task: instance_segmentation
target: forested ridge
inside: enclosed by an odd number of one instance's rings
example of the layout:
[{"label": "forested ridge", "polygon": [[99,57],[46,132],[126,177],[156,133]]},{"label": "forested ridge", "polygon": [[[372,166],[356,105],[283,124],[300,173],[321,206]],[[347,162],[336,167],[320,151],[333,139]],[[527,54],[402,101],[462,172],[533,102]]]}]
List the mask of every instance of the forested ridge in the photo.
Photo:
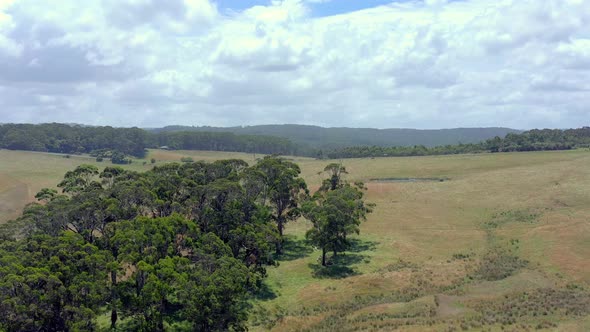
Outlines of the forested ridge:
[{"label": "forested ridge", "polygon": [[110,166],[101,171],[91,165],[82,165],[67,173],[58,185],[61,190],[43,189],[36,196],[38,203],[29,204],[18,219],[0,227],[0,331],[97,331],[97,317],[108,317],[111,329],[139,331],[245,331],[251,299],[260,291],[267,267],[275,264],[282,256],[283,231],[286,224],[304,215],[313,223],[307,237],[309,242],[322,250],[322,264],[327,265],[327,252],[334,256],[350,247],[349,234],[359,233],[359,224],[371,210],[371,204],[364,204],[362,183],[350,184],[341,177],[347,171],[341,165],[331,164],[324,169],[328,177],[315,195],[310,195],[297,164],[274,156],[267,156],[251,167],[242,160],[227,160],[207,163],[166,164],[141,173]]},{"label": "forested ridge", "polygon": [[179,131],[204,132],[229,132],[239,135],[261,135],[281,137],[288,139],[294,143],[319,150],[330,150],[353,146],[406,146],[423,145],[429,147],[444,145],[452,145],[462,143],[477,143],[496,136],[503,137],[509,133],[519,133],[523,131],[506,128],[491,127],[487,128],[461,128],[428,130],[397,128],[384,129],[366,128],[352,128],[340,127],[326,128],[317,126],[305,125],[286,124],[282,125],[263,125],[232,127],[216,127],[204,126],[200,127],[178,126],[170,126],[162,128],[148,129],[153,132],[175,132]]},{"label": "forested ridge", "polygon": [[590,147],[590,127],[582,127],[584,128],[563,130],[557,129],[535,129],[518,134],[510,133],[503,138],[497,137],[490,139],[480,143],[438,146],[430,148],[422,145],[407,147],[396,146],[392,147],[368,146],[361,146],[349,147],[327,151],[325,154],[327,158],[355,158],[372,157],[395,156],[417,156],[474,153],[517,152],[534,151],[557,150],[568,150],[576,148],[586,148]]},{"label": "forested ridge", "polygon": [[[52,123],[39,125],[25,124],[8,124],[0,125],[0,148],[73,154],[80,153],[89,153],[98,157],[112,158],[123,163],[127,162],[126,156],[143,157],[147,148],[156,148],[163,147],[175,150],[203,150],[245,152],[252,153],[307,156],[321,158],[348,158],[394,156],[414,156],[471,153],[555,150],[565,150],[590,146],[590,127],[575,129],[536,129],[520,133],[509,132],[505,137],[497,136],[478,143],[463,143],[431,146],[421,145],[404,146],[359,144],[334,148],[320,148],[323,142],[330,141],[334,138],[312,135],[309,139],[318,141],[314,146],[297,143],[283,137],[256,135],[240,135],[229,132],[223,132],[216,128],[211,128],[211,132],[201,130],[208,127],[194,127],[200,130],[176,131],[187,127],[157,130],[146,130],[135,128],[92,127]],[[349,142],[358,142],[354,129],[344,128],[349,131],[342,131],[338,135],[351,136]],[[294,128],[285,126],[289,131]]]}]

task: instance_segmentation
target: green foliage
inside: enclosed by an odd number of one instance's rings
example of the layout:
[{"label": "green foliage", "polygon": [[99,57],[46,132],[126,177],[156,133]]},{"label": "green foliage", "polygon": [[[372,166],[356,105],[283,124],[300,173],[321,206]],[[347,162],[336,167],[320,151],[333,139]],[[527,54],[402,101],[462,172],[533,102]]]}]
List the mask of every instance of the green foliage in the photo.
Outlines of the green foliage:
[{"label": "green foliage", "polygon": [[281,254],[284,228],[286,223],[297,219],[300,215],[299,202],[307,196],[308,192],[305,181],[299,176],[301,172],[297,164],[275,156],[266,156],[250,171],[245,173],[245,178],[248,183],[247,185],[252,192],[257,195],[264,205],[270,206],[271,212],[271,216],[277,226],[279,237],[276,243],[276,254]]},{"label": "green foliage", "polygon": [[320,158],[344,158],[439,155],[467,153],[522,151],[563,150],[590,146],[590,127],[562,130],[537,129],[521,133],[517,131],[500,128],[480,128],[425,131],[398,129],[377,130],[371,129],[327,128],[288,125],[274,126],[222,128],[204,127],[170,127],[148,131],[137,128],[88,127],[53,123],[40,125],[18,124],[0,124],[0,148],[74,154],[89,153],[98,158],[113,158],[113,164],[129,163],[125,156],[144,157],[146,148],[156,148],[164,146],[171,149],[226,151],[273,154],[312,156]]},{"label": "green foliage", "polygon": [[247,152],[270,154],[306,154],[303,148],[286,139],[277,137],[254,135],[235,135],[231,133],[209,132],[166,132],[156,133],[137,128],[91,127],[52,123],[39,125],[25,124],[6,124],[0,125],[0,148],[73,154],[88,153],[97,158],[113,158],[113,164],[123,164],[129,161],[125,156],[144,157],[146,148],[155,148],[166,146],[171,149],[200,150]]},{"label": "green foliage", "polygon": [[497,136],[503,137],[509,133],[516,133],[520,131],[504,128],[463,128],[436,130],[394,129],[346,128],[324,128],[316,126],[288,124],[284,125],[272,125],[244,126],[224,128],[204,126],[205,127],[172,126],[151,130],[158,133],[169,132],[181,132],[231,133],[238,135],[257,135],[272,136],[289,140],[297,145],[298,154],[323,157],[322,151],[328,151],[349,146],[407,146],[422,145],[430,147],[438,145],[456,144],[460,142],[467,143],[476,143]]},{"label": "green foliage", "polygon": [[151,134],[152,146],[157,147],[167,146],[169,149],[180,150],[196,150],[227,151],[270,154],[297,155],[306,155],[305,150],[287,139],[269,136],[249,135],[236,135],[232,133],[218,132],[201,132],[179,131],[177,132],[160,132]]},{"label": "green foliage", "polygon": [[40,201],[49,201],[54,198],[57,194],[57,191],[53,189],[45,188],[42,189],[42,190],[35,195],[35,198]]},{"label": "green foliage", "polygon": [[370,204],[365,204],[363,198],[363,183],[358,183],[353,186],[343,180],[341,176],[347,172],[343,166],[336,164],[330,164],[324,170],[330,174],[330,178],[324,181],[322,185],[312,198],[306,201],[303,207],[304,215],[314,225],[306,234],[307,239],[313,244],[322,249],[322,265],[327,266],[326,255],[327,251],[332,251],[334,255],[349,248],[350,242],[348,238],[349,234],[359,234],[361,221],[366,219],[366,215],[372,211]]},{"label": "green foliage", "polygon": [[109,254],[90,244],[86,243],[82,237],[71,232],[65,232],[57,237],[42,235],[31,238],[27,241],[15,243],[5,243],[0,250],[0,312],[0,326],[7,331],[25,331],[42,330],[50,327],[56,331],[79,330],[92,330],[94,326],[94,318],[107,297],[107,278],[106,267],[109,260]]},{"label": "green foliage", "polygon": [[248,308],[248,298],[259,289],[266,274],[265,266],[274,264],[273,248],[280,240],[277,220],[288,221],[297,216],[297,199],[306,189],[296,164],[272,157],[253,167],[240,160],[227,160],[211,163],[197,162],[157,166],[144,173],[127,171],[119,167],[107,167],[100,173],[95,166],[82,165],[66,173],[60,185],[64,194],[45,188],[35,196],[41,203],[28,204],[20,218],[3,229],[2,238],[7,241],[1,250],[0,269],[0,299],[8,316],[0,322],[0,328],[8,331],[35,330],[54,325],[59,330],[94,330],[95,318],[106,310],[111,310],[111,326],[140,331],[163,331],[166,325],[190,326],[191,330],[210,331],[245,330]]},{"label": "green foliage", "polygon": [[123,152],[117,151],[113,151],[111,155],[111,162],[114,164],[129,164],[132,162],[131,159],[127,158],[125,154]]},{"label": "green foliage", "polygon": [[39,125],[23,124],[8,124],[0,125],[0,148],[19,150],[41,151],[72,154],[89,153],[94,151],[107,150],[119,151],[127,155],[141,157],[145,156],[145,149],[148,145],[148,133],[142,129],[134,128],[89,127],[52,123]]},{"label": "green foliage", "polygon": [[79,192],[93,185],[93,177],[98,175],[98,169],[96,166],[85,164],[79,166],[73,171],[68,171],[65,175],[63,181],[58,184],[58,187],[60,187],[64,193],[72,193]]}]

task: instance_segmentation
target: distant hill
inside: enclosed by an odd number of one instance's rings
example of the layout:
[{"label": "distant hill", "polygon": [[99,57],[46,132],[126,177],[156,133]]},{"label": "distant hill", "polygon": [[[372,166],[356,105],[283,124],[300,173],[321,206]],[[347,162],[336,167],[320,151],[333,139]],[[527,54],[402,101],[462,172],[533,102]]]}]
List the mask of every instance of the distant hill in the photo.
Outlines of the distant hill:
[{"label": "distant hill", "polygon": [[148,130],[154,132],[196,131],[203,132],[228,132],[241,135],[260,135],[281,137],[288,139],[296,144],[306,145],[312,148],[330,149],[354,146],[406,146],[423,145],[427,147],[465,143],[478,143],[497,136],[502,138],[511,133],[521,133],[522,131],[513,129],[497,127],[485,128],[464,128],[429,130],[407,129],[382,129],[360,128],[326,128],[317,126],[284,124],[286,125],[263,125],[239,127],[214,127],[204,126],[200,127],[180,126],[170,126],[162,128],[153,128]]}]

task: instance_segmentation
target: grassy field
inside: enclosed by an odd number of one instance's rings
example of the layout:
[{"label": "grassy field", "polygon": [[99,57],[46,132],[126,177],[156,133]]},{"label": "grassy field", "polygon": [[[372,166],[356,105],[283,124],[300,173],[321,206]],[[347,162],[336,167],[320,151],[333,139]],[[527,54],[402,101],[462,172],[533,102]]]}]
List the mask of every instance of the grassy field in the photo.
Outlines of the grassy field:
[{"label": "grassy field", "polygon": [[[398,158],[353,159],[342,161],[349,172],[348,181],[362,180],[368,184],[367,200],[377,205],[363,226],[352,250],[339,258],[338,264],[322,269],[318,263],[319,252],[305,244],[304,233],[309,226],[302,219],[287,226],[287,253],[276,267],[269,268],[264,294],[253,303],[254,308],[250,326],[253,331],[287,331],[310,330],[322,331],[377,330],[429,331],[476,330],[508,331],[535,330],[586,331],[590,329],[590,151],[514,153]],[[0,222],[13,218],[41,187],[55,187],[66,171],[81,163],[99,164],[88,158],[0,150]],[[158,162],[177,161],[186,155],[198,160],[237,158],[253,163],[259,155],[211,152],[153,150],[146,159],[155,158]],[[328,162],[304,158],[292,158],[301,166],[303,175],[311,188],[317,188],[322,178],[319,173]],[[370,181],[374,179],[403,178],[444,178],[444,181],[398,182]],[[139,161],[125,167],[139,170],[149,169],[151,165]]]}]

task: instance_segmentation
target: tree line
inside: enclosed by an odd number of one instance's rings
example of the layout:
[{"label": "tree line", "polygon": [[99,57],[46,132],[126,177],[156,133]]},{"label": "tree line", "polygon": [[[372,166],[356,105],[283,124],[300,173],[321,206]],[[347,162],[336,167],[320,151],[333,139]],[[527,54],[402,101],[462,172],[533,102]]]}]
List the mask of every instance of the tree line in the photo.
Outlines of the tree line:
[{"label": "tree line", "polygon": [[490,139],[480,143],[447,145],[442,146],[428,147],[422,145],[406,147],[400,146],[389,147],[373,146],[364,146],[348,147],[325,152],[325,157],[332,159],[347,158],[359,158],[393,156],[416,156],[439,155],[474,153],[516,152],[533,151],[562,150],[568,150],[578,148],[586,148],[590,147],[590,127],[582,127],[584,128],[563,130],[557,129],[546,129],[540,130],[536,129],[524,132],[520,134],[510,133],[503,138],[497,137]]},{"label": "tree line", "polygon": [[325,171],[329,176],[317,192],[311,195],[296,163],[268,155],[252,167],[242,160],[166,164],[141,173],[114,166],[100,171],[93,165],[82,165],[67,173],[58,185],[60,191],[45,188],[36,195],[38,202],[27,205],[21,217],[2,226],[0,232],[0,331],[93,331],[97,329],[97,316],[109,316],[111,329],[143,331],[162,331],[166,329],[193,331],[242,331],[246,329],[250,299],[260,290],[268,266],[275,265],[283,252],[283,234],[286,224],[302,216],[309,219],[313,225],[307,234],[309,242],[322,250],[321,263],[328,265],[327,253],[332,252],[334,256],[348,248],[350,234],[359,233],[359,225],[373,206],[364,202],[362,183],[351,184],[344,180],[345,168],[336,164],[327,165]]}]

